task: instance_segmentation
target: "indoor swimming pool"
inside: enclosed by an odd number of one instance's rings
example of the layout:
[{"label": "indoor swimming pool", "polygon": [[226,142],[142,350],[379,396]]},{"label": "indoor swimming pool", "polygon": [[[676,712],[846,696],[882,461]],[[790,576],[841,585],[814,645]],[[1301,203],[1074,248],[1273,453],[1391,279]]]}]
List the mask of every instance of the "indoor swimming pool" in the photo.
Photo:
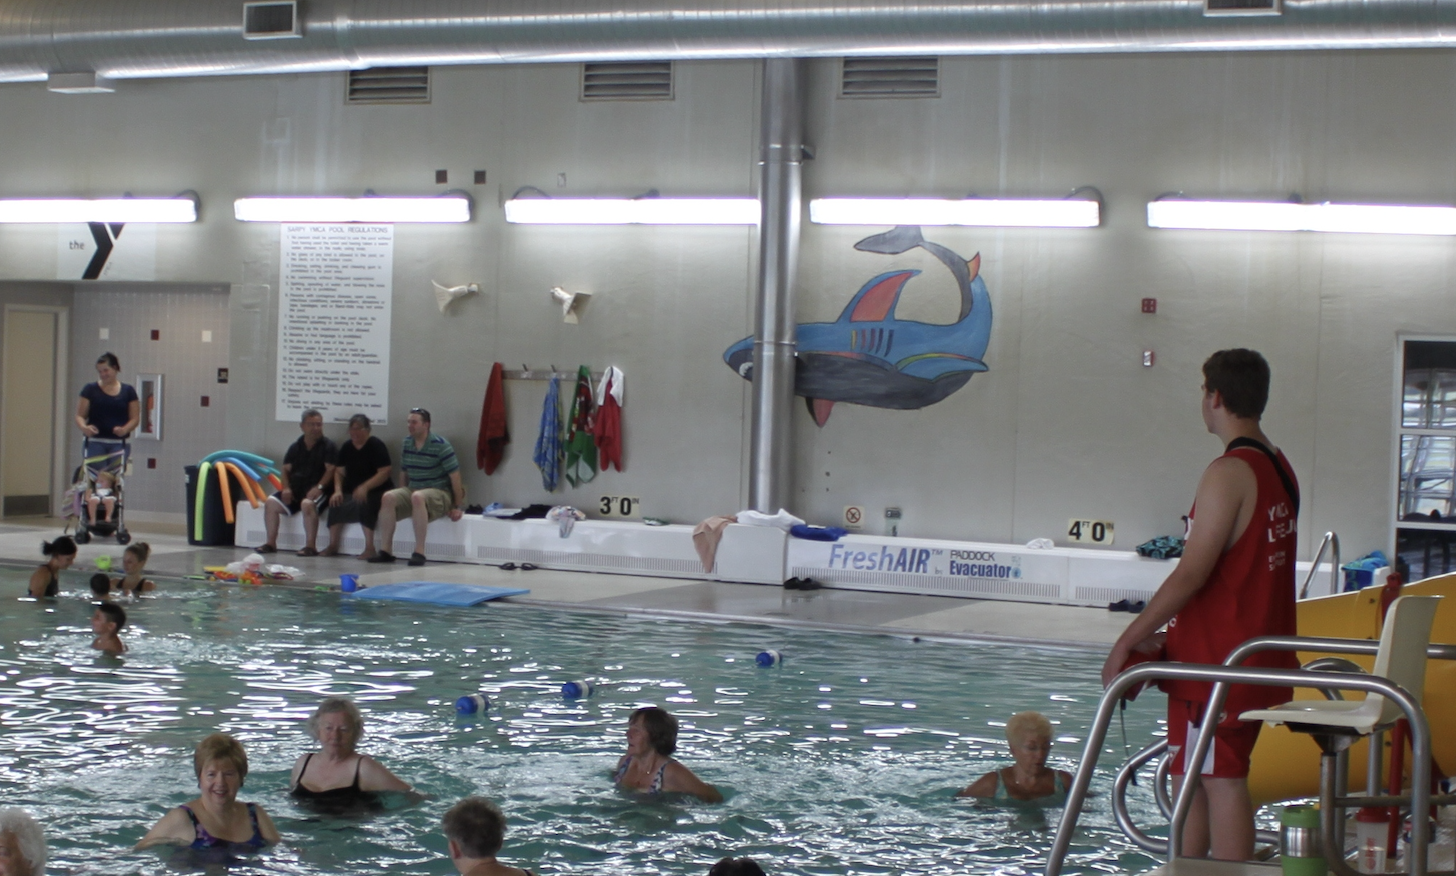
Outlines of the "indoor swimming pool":
[{"label": "indoor swimming pool", "polygon": [[[128,655],[110,659],[90,650],[90,604],[73,573],[60,600],[0,600],[0,775],[7,805],[26,807],[44,824],[52,852],[48,873],[177,873],[167,852],[130,850],[164,811],[197,795],[190,754],[203,735],[222,729],[245,742],[251,767],[239,799],[259,802],[273,815],[285,842],[229,867],[231,873],[344,874],[453,874],[439,827],[440,814],[460,797],[478,793],[498,801],[510,821],[502,860],[547,874],[702,874],[722,854],[753,855],[770,874],[1018,874],[1041,870],[1061,810],[953,800],[954,792],[991,768],[1009,764],[1000,724],[1015,710],[1038,709],[1058,724],[1051,766],[1072,769],[1099,693],[1100,652],[947,643],[740,624],[711,624],[500,605],[463,609],[362,601],[323,591],[163,582],[159,596],[128,605]],[[320,698],[330,694],[354,697],[368,722],[359,746],[429,797],[357,819],[325,818],[297,807],[285,792],[295,757],[317,747],[302,725]],[[728,797],[722,805],[634,799],[610,784],[629,712],[643,704],[660,704],[682,720],[678,758]],[[1155,863],[1121,837],[1112,822],[1105,793],[1125,750],[1115,724],[1067,872],[1138,872]],[[1162,698],[1145,696],[1126,713],[1127,740],[1135,751],[1156,731]],[[484,717],[457,718],[455,699],[479,691],[494,703]],[[560,686],[578,678],[597,685],[590,700],[565,701]],[[1141,823],[1156,823],[1150,795],[1135,791],[1132,802]],[[765,647],[784,653],[782,666],[760,669],[753,658]],[[0,593],[21,593],[24,573],[4,571]]]}]

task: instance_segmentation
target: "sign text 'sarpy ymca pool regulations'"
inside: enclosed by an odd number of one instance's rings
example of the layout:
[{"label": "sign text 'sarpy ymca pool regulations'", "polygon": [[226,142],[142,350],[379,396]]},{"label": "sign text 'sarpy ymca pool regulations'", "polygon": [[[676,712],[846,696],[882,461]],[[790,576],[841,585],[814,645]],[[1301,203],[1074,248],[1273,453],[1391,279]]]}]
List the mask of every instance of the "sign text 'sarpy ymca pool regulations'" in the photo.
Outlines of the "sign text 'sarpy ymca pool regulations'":
[{"label": "sign text 'sarpy ymca pool regulations'", "polygon": [[296,422],[304,409],[317,408],[328,422],[344,422],[355,413],[365,413],[377,424],[387,423],[390,348],[393,246],[393,225],[285,224],[281,226],[280,289],[276,418]]}]

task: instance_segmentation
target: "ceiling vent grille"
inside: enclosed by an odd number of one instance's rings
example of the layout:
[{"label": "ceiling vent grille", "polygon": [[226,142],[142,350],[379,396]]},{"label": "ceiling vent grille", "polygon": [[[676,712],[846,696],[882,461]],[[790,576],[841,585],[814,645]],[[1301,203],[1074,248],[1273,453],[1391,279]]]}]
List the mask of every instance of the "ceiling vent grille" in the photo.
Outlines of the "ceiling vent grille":
[{"label": "ceiling vent grille", "polygon": [[259,2],[244,2],[243,7],[243,38],[249,40],[302,38],[302,23],[299,17],[296,0],[259,0]]},{"label": "ceiling vent grille", "polygon": [[939,57],[896,57],[892,58],[845,58],[842,64],[840,96],[846,98],[918,98],[939,97]]},{"label": "ceiling vent grille", "polygon": [[673,65],[670,61],[656,62],[634,62],[588,63],[582,65],[580,100],[585,101],[652,100],[672,100],[674,96]]},{"label": "ceiling vent grille", "polygon": [[387,67],[348,71],[347,102],[354,104],[425,104],[430,102],[430,67],[419,66],[415,67]]},{"label": "ceiling vent grille", "polygon": [[1204,15],[1208,17],[1229,16],[1275,16],[1282,15],[1282,0],[1204,0]]}]

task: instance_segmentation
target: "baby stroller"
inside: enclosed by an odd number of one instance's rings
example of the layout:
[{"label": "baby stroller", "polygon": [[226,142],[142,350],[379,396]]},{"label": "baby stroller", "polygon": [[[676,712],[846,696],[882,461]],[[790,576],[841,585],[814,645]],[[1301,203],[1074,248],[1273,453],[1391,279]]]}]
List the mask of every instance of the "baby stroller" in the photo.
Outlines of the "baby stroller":
[{"label": "baby stroller", "polygon": [[[130,450],[128,441],[87,438],[83,444],[83,463],[76,471],[73,484],[66,494],[65,503],[67,517],[74,517],[76,527],[74,539],[78,544],[87,544],[94,535],[104,538],[114,536],[118,544],[125,545],[132,539],[124,524],[124,478],[130,471]],[[87,502],[88,496],[97,497],[96,522],[91,523],[91,512]],[[102,503],[108,498],[115,500],[108,519]]]}]

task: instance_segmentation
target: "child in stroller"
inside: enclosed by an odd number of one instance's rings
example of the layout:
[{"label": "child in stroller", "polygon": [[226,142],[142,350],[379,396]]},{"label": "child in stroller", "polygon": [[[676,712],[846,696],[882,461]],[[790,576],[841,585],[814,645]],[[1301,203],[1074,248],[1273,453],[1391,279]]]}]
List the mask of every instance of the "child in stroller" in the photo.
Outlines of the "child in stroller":
[{"label": "child in stroller", "polygon": [[[75,498],[69,507],[77,516],[75,541],[80,544],[89,543],[93,534],[103,537],[115,536],[117,543],[125,545],[132,539],[124,524],[124,479],[129,467],[129,444],[125,441],[88,438],[83,445],[83,462],[77,471],[76,482],[70,490]],[[98,507],[104,512],[98,519]]]},{"label": "child in stroller", "polygon": [[101,523],[110,523],[118,500],[115,494],[117,486],[117,475],[110,471],[99,471],[96,475],[94,487],[88,483],[85,493],[85,504],[87,509],[90,528],[95,529],[98,523],[97,514],[98,506],[105,510]]}]

